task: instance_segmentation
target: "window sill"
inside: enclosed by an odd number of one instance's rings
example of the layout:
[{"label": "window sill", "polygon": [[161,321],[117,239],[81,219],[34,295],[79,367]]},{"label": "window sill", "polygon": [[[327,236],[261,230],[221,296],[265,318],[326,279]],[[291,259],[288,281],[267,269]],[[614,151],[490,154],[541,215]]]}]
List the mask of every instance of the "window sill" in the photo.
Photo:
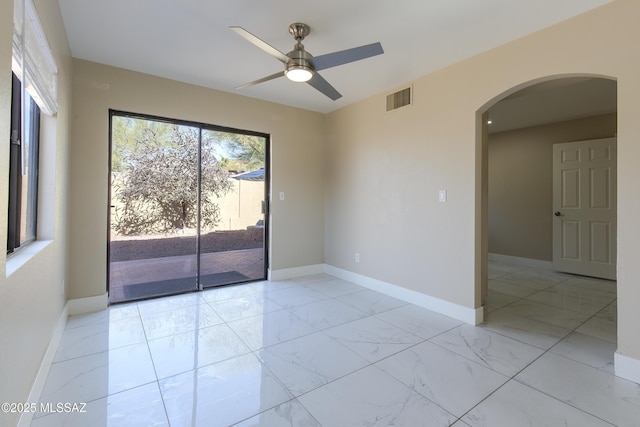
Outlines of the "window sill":
[{"label": "window sill", "polygon": [[54,241],[52,240],[36,240],[8,257],[6,263],[6,277],[9,277],[23,266]]}]

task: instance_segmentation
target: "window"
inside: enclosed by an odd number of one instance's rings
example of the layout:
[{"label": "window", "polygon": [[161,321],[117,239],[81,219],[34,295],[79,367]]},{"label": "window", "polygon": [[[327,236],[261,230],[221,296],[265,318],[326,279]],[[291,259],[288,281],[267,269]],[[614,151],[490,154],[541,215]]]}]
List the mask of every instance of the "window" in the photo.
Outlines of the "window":
[{"label": "window", "polygon": [[[24,244],[36,239],[36,231],[38,172],[40,109],[23,86],[19,78],[14,73],[13,78],[11,105],[11,118],[9,186],[7,253],[11,253]],[[22,110],[24,100],[24,115]]]},{"label": "window", "polygon": [[57,76],[58,68],[32,0],[14,0],[12,59],[13,78],[11,104],[10,150],[7,253],[11,253],[27,243],[36,239],[39,162],[40,121],[41,113],[53,116],[57,113]]}]

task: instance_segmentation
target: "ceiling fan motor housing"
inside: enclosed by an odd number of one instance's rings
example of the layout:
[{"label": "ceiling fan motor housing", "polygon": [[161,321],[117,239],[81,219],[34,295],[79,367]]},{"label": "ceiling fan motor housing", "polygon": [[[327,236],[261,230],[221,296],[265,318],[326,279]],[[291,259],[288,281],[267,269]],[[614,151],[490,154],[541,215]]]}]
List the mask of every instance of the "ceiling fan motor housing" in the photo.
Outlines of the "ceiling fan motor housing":
[{"label": "ceiling fan motor housing", "polygon": [[312,60],[313,56],[304,50],[304,46],[300,43],[297,43],[294,49],[286,55],[290,58],[287,62],[285,69],[285,73],[294,70],[305,70],[313,74],[314,70]]}]

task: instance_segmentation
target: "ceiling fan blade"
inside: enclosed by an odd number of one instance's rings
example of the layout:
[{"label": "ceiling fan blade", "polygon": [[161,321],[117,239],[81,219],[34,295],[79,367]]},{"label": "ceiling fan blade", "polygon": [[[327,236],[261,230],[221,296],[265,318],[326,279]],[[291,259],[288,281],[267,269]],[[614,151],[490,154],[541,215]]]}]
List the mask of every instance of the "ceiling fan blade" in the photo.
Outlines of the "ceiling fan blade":
[{"label": "ceiling fan blade", "polygon": [[307,83],[334,101],[342,97],[342,95],[329,83],[321,76],[316,72],[313,76]]},{"label": "ceiling fan blade", "polygon": [[335,52],[323,55],[315,56],[312,60],[316,71],[322,70],[375,56],[384,53],[381,44],[379,42],[371,44]]},{"label": "ceiling fan blade", "polygon": [[261,83],[281,77],[285,75],[283,70],[279,72],[262,78],[237,87],[236,89],[241,89]]},{"label": "ceiling fan blade", "polygon": [[237,26],[231,26],[230,29],[253,44],[272,56],[284,63],[285,63],[290,59],[285,54],[280,51],[246,30],[244,28]]}]

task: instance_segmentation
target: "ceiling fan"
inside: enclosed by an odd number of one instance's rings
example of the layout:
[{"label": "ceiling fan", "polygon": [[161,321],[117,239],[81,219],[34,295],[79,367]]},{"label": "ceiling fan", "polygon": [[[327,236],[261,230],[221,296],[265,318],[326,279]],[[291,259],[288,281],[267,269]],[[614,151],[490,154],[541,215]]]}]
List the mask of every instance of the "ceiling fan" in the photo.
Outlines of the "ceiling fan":
[{"label": "ceiling fan", "polygon": [[240,89],[284,76],[295,82],[306,82],[313,87],[334,101],[342,96],[337,90],[320,75],[318,71],[364,59],[384,53],[382,47],[379,42],[318,56],[314,57],[304,49],[302,41],[310,32],[310,27],[303,23],[294,23],[289,26],[289,32],[294,38],[296,42],[292,51],[286,54],[283,53],[241,27],[231,25],[230,29],[280,61],[285,65],[285,70],[237,87]]}]

